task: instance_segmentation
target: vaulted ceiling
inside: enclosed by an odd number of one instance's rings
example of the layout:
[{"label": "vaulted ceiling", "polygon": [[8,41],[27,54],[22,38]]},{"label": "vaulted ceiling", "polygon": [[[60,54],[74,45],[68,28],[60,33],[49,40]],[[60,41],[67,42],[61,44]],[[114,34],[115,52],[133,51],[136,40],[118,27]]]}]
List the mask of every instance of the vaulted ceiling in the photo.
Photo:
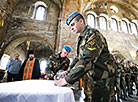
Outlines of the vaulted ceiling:
[{"label": "vaulted ceiling", "polygon": [[[108,12],[105,8],[106,5],[111,4],[117,6],[122,9],[123,13],[125,14],[122,16],[130,20],[134,19],[138,20],[138,0],[77,0],[77,1],[80,6],[79,7],[80,12],[81,10],[85,12],[85,10],[91,10],[91,9],[98,14],[103,13],[107,14],[108,16]],[[14,16],[13,12],[17,9],[19,5],[26,1],[27,0],[0,0],[0,13],[3,17],[5,23],[3,28],[0,28],[0,46],[3,44],[1,43],[9,40],[9,36],[5,37],[7,33],[11,34],[8,31],[8,29],[12,29],[13,26],[15,25],[19,27],[22,25],[22,19],[17,17],[14,20]],[[64,5],[65,1],[67,5],[68,0],[43,0],[41,1],[46,2],[48,1],[55,5],[57,9],[56,9],[57,11],[56,12],[62,13],[64,8],[65,9],[67,8]],[[39,41],[34,40],[37,39],[34,37],[30,37],[34,39],[31,40],[33,44],[29,45],[39,51],[43,50],[47,51],[49,48],[46,43],[42,43],[39,39]],[[21,47],[22,49],[26,47],[25,42],[23,42],[17,46],[18,48]],[[30,0],[26,2],[33,3],[34,3],[39,0]],[[27,5],[26,8],[29,9],[29,6],[26,4]],[[61,14],[60,14],[58,19],[58,21],[61,16]],[[16,13],[21,14],[22,11]],[[94,5],[93,7],[91,6],[92,4]],[[7,27],[10,26],[12,27],[10,28]],[[13,20],[15,21],[13,23],[12,19]],[[15,39],[11,39],[11,41],[13,40]],[[9,41],[7,44],[7,46],[9,42],[10,43]],[[25,40],[27,38],[26,36]],[[52,52],[50,51],[49,51],[50,53]],[[19,7],[22,8],[24,7]],[[57,28],[58,30],[58,25]],[[73,0],[72,1],[73,3]],[[43,36],[42,37],[43,39]]]}]

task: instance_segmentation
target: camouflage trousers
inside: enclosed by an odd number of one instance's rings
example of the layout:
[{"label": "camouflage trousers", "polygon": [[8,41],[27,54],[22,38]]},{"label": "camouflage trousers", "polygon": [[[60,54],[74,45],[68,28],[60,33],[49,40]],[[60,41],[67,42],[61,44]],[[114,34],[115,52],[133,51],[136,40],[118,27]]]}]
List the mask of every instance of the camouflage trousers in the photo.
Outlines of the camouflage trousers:
[{"label": "camouflage trousers", "polygon": [[86,76],[83,78],[85,79],[83,83],[84,90],[85,96],[86,94],[85,102],[115,102],[115,95],[114,86],[114,82],[115,78],[113,77],[108,78],[104,80],[93,81]]},{"label": "camouflage trousers", "polygon": [[118,101],[121,97],[121,92],[120,81],[120,77],[117,76],[115,79],[115,84],[117,97]]}]

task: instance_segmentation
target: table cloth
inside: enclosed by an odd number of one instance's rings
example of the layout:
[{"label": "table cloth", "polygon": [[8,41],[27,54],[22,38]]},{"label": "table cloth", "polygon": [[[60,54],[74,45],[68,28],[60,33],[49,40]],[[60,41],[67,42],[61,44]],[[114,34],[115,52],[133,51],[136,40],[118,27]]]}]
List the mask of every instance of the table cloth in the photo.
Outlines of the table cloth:
[{"label": "table cloth", "polygon": [[59,87],[54,85],[54,81],[50,80],[26,80],[24,81],[20,81],[4,83],[0,83],[0,102],[75,102],[74,95],[72,89],[68,87]]}]

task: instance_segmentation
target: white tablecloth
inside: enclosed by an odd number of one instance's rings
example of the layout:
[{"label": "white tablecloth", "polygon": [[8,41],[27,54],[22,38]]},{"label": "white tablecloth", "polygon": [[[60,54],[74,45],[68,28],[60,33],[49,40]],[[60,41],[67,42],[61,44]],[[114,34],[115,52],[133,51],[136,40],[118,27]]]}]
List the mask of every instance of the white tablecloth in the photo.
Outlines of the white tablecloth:
[{"label": "white tablecloth", "polygon": [[68,87],[58,87],[54,85],[54,81],[42,80],[28,80],[24,81],[21,81],[5,83],[0,83],[0,102],[75,102],[73,91]]}]

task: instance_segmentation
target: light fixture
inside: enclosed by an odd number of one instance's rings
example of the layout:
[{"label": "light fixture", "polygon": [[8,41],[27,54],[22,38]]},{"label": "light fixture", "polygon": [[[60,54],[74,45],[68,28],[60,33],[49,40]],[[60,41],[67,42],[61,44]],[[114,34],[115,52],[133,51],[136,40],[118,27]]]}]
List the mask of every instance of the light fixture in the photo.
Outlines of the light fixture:
[{"label": "light fixture", "polygon": [[133,60],[134,59],[136,58],[136,51],[132,50],[131,49],[130,54]]},{"label": "light fixture", "polygon": [[27,50],[29,50],[30,44],[30,40],[27,40],[26,42]]},{"label": "light fixture", "polygon": [[4,23],[4,20],[1,14],[0,15],[0,27],[3,27]]}]

